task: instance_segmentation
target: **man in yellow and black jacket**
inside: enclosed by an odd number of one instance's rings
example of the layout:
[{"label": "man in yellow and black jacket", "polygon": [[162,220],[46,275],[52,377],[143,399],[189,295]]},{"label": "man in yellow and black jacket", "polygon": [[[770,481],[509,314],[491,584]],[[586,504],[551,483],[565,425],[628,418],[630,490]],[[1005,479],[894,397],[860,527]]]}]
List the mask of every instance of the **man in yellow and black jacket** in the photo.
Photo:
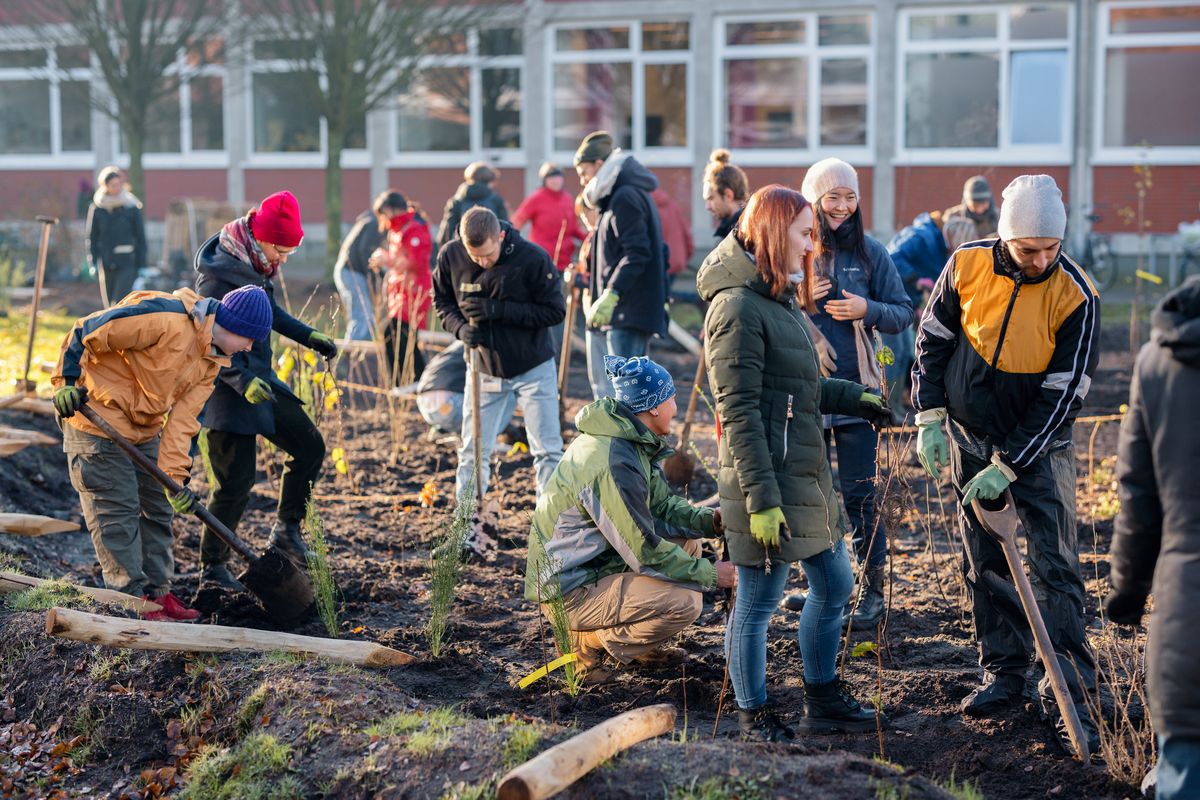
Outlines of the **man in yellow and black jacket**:
[{"label": "man in yellow and black jacket", "polygon": [[[1071,694],[1095,752],[1095,731],[1084,694],[1095,690],[1095,662],[1086,641],[1083,614],[1084,591],[1077,554],[1073,422],[1088,391],[1098,358],[1099,296],[1081,268],[1061,251],[1067,217],[1059,188],[1048,175],[1027,175],[1016,178],[1004,191],[999,224],[1000,239],[965,243],[952,254],[936,285],[919,328],[912,397],[917,414],[919,457],[932,476],[947,462],[960,500],[964,534],[964,572],[972,603],[984,683],[965,698],[961,708],[967,715],[986,716],[1023,701],[1026,674],[1033,654],[1032,636],[999,544],[982,529],[971,510],[972,500],[993,500],[1009,489],[1026,531],[1031,580]],[[1039,687],[1047,713],[1057,714],[1049,682],[1044,678]],[[942,431],[947,420],[950,444]]]}]

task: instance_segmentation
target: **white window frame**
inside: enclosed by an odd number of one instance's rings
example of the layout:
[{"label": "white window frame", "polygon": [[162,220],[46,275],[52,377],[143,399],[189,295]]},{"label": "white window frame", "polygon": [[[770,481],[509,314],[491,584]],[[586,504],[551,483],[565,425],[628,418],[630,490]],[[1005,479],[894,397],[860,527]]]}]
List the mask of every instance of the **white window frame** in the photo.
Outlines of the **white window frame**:
[{"label": "white window frame", "polygon": [[1102,2],[1098,7],[1094,86],[1096,100],[1093,111],[1093,156],[1090,163],[1097,165],[1129,165],[1141,163],[1158,164],[1200,164],[1200,142],[1195,146],[1106,146],[1104,142],[1104,129],[1107,98],[1106,87],[1107,52],[1109,48],[1188,46],[1200,45],[1200,33],[1111,34],[1111,11],[1115,9],[1190,6],[1197,5],[1196,0],[1122,0],[1115,2]]},{"label": "white window frame", "polygon": [[[1015,40],[1010,37],[1011,12],[1022,3],[999,5],[920,6],[900,9],[897,19],[896,107],[895,128],[896,154],[895,163],[901,165],[1037,165],[1058,166],[1071,164],[1074,137],[1075,57],[1075,33],[1076,17],[1074,4],[1049,2],[1035,4],[1065,8],[1067,12],[1067,30],[1064,38]],[[960,147],[910,148],[906,140],[906,118],[907,56],[916,53],[969,53],[994,53],[999,56],[998,137],[996,147]],[[1063,139],[1059,145],[1015,145],[1011,143],[1010,90],[1011,55],[1015,52],[1061,50],[1066,54],[1064,101],[1061,107]],[[909,36],[912,17],[938,14],[995,14],[997,18],[997,35],[991,38],[949,39],[913,42]]]},{"label": "white window frame", "polygon": [[87,169],[90,173],[95,161],[95,129],[91,131],[92,149],[82,151],[66,151],[62,149],[61,93],[60,81],[80,81],[89,83],[89,91],[94,94],[96,90],[91,67],[80,67],[60,70],[57,65],[57,46],[75,46],[68,43],[35,44],[29,39],[0,42],[1,50],[40,51],[46,52],[46,67],[0,68],[0,81],[44,80],[49,83],[48,92],[50,131],[49,151],[44,153],[0,154],[0,169]]},{"label": "white window frame", "polygon": [[[525,151],[528,145],[527,117],[527,91],[525,61],[525,30],[520,20],[491,20],[483,29],[515,28],[520,34],[522,52],[514,55],[479,55],[479,26],[466,31],[466,53],[430,55],[423,56],[417,60],[418,70],[433,68],[466,68],[470,70],[469,85],[470,120],[469,125],[469,150],[457,151],[431,151],[401,150],[398,143],[400,110],[397,103],[388,108],[388,168],[421,167],[461,168],[466,163],[481,160],[507,167],[524,167],[527,161]],[[516,148],[484,148],[483,140],[482,70],[491,68],[517,69],[521,89],[520,118],[520,146]]]},{"label": "white window frame", "polygon": [[[693,150],[697,132],[695,108],[696,91],[694,62],[695,20],[690,16],[668,14],[641,19],[585,19],[546,26],[545,114],[549,159],[558,163],[572,164],[575,150],[555,149],[554,134],[554,68],[560,64],[592,64],[629,63],[631,71],[631,149],[643,163],[653,166],[693,166],[695,159]],[[687,77],[686,104],[687,145],[680,147],[645,147],[645,65],[684,65]],[[629,27],[629,47],[624,49],[557,51],[557,34],[559,30],[603,29],[610,27]],[[660,22],[689,24],[688,49],[664,51],[642,51],[642,24]]]},{"label": "white window frame", "polygon": [[[733,58],[804,58],[808,62],[806,124],[810,142],[806,148],[730,148],[734,162],[744,166],[766,166],[784,163],[811,163],[826,157],[836,157],[861,166],[873,166],[875,159],[875,102],[877,19],[873,9],[866,7],[850,7],[843,9],[801,13],[763,13],[722,16],[714,20],[715,54],[715,96],[713,126],[720,147],[724,145],[727,108],[724,100],[726,91],[725,60]],[[866,144],[861,146],[823,146],[819,143],[821,128],[821,68],[823,60],[837,60],[846,58],[865,59],[867,66],[867,107]],[[768,45],[727,45],[727,29],[730,24],[761,22],[789,22],[804,21],[805,40],[801,43]],[[869,39],[865,45],[818,45],[819,17],[866,15],[869,19]]]}]

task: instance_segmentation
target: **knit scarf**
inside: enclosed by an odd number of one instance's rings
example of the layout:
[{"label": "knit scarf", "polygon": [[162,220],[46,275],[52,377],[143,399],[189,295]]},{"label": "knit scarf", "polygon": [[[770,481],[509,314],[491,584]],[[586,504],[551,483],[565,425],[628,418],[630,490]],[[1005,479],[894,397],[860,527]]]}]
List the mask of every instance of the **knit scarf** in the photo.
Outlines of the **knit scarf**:
[{"label": "knit scarf", "polygon": [[102,186],[96,190],[93,196],[93,203],[99,208],[110,211],[122,207],[128,206],[138,208],[142,207],[140,201],[127,188],[123,188],[117,195],[109,195]]},{"label": "knit scarf", "polygon": [[251,265],[255,271],[269,279],[273,279],[278,272],[279,264],[269,262],[261,247],[252,234],[250,222],[254,214],[253,210],[245,217],[236,219],[226,224],[222,229],[219,236],[219,247],[240,261]]}]

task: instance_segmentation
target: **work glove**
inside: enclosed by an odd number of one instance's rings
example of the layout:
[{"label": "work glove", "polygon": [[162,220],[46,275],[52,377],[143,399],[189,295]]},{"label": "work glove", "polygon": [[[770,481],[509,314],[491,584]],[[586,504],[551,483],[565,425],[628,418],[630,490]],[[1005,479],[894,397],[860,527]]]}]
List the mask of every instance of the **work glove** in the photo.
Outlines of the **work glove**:
[{"label": "work glove", "polygon": [[308,346],[326,359],[331,359],[335,357],[338,351],[337,346],[333,338],[325,334],[318,331],[314,331],[309,335],[308,342]]},{"label": "work glove", "polygon": [[750,518],[751,536],[766,548],[778,547],[781,541],[789,541],[791,536],[788,530],[785,517],[780,507],[772,507],[761,511],[751,513]]},{"label": "work glove", "polygon": [[258,377],[254,377],[247,386],[243,393],[246,400],[252,404],[258,404],[264,402],[275,402],[275,397],[274,392],[269,383]]},{"label": "work glove", "polygon": [[197,497],[190,489],[183,487],[180,492],[173,494],[170,489],[164,487],[164,492],[170,505],[176,514],[185,514],[189,513],[194,509],[197,502]]},{"label": "work glove", "polygon": [[918,426],[917,446],[919,460],[929,475],[934,478],[938,478],[940,469],[949,464],[949,447],[941,426],[947,412],[943,407],[919,412],[915,420]]},{"label": "work glove", "polygon": [[460,309],[464,315],[472,324],[477,325],[481,322],[493,320],[503,320],[505,305],[503,301],[485,297],[472,296],[464,299],[459,305]]},{"label": "work glove", "polygon": [[962,503],[964,507],[968,506],[975,500],[993,500],[999,498],[1016,478],[1015,473],[994,456],[991,464],[986,467],[978,473],[963,487],[963,498]]},{"label": "work glove", "polygon": [[873,427],[878,428],[888,427],[894,423],[893,415],[881,396],[868,392],[863,392],[860,397],[858,415],[870,423]]},{"label": "work glove", "polygon": [[1146,600],[1145,592],[1126,592],[1114,589],[1107,597],[1105,601],[1105,612],[1109,620],[1117,624],[1136,627],[1140,625]]},{"label": "work glove", "polygon": [[72,385],[64,386],[56,391],[52,400],[54,408],[60,417],[68,418],[74,415],[87,399],[87,393],[85,389]]},{"label": "work glove", "polygon": [[460,327],[457,336],[468,348],[472,348],[480,346],[484,343],[484,334],[481,328],[468,324]]},{"label": "work glove", "polygon": [[611,322],[615,309],[620,299],[618,294],[611,289],[606,289],[595,302],[585,310],[585,318],[588,325],[592,327],[597,328],[607,325]]}]

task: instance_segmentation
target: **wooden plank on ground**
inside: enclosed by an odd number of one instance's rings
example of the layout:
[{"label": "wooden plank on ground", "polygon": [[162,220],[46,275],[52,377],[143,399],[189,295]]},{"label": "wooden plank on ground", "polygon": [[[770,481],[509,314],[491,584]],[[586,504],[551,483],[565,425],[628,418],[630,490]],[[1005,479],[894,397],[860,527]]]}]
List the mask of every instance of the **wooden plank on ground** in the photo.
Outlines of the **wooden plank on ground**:
[{"label": "wooden plank on ground", "polygon": [[0,513],[0,532],[33,537],[54,533],[70,532],[79,530],[78,522],[63,520],[52,517],[40,515],[16,513]]}]

